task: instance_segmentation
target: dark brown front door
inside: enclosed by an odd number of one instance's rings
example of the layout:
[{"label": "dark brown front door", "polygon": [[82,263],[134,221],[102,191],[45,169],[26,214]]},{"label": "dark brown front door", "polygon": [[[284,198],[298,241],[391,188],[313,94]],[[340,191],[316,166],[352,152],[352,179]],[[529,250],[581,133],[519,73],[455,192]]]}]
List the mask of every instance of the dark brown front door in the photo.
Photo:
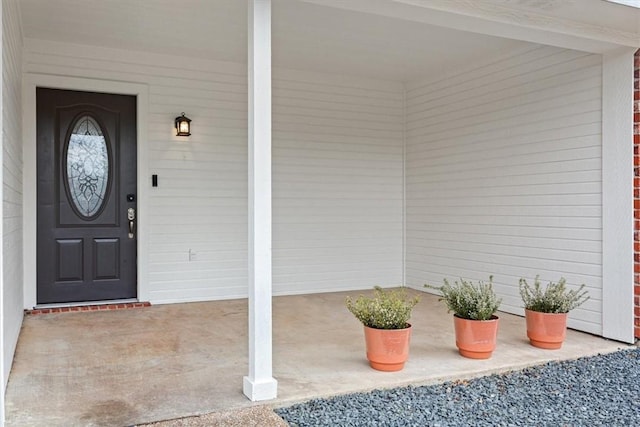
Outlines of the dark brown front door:
[{"label": "dark brown front door", "polygon": [[132,96],[37,88],[37,304],[136,298],[136,178],[136,98]]}]

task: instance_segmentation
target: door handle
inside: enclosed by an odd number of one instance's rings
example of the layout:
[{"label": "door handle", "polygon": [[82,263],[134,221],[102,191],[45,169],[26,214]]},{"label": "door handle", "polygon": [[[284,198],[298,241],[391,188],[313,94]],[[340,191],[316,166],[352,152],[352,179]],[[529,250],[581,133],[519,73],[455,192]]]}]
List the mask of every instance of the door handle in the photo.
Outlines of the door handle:
[{"label": "door handle", "polygon": [[134,237],[135,227],[135,223],[136,213],[134,208],[128,208],[127,212],[128,224],[129,228],[128,237],[131,239],[135,238]]}]

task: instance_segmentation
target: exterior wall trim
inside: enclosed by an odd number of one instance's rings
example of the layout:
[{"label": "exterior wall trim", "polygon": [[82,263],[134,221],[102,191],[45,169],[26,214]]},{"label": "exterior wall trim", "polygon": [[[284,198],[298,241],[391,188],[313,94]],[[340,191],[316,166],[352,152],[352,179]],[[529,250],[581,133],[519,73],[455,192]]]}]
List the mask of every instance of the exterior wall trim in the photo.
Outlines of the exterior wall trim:
[{"label": "exterior wall trim", "polygon": [[602,198],[603,252],[602,259],[603,279],[602,336],[629,343],[634,343],[634,308],[633,219],[633,149],[632,144],[633,122],[631,113],[633,85],[633,62],[635,49],[623,48],[610,53],[603,55],[602,156]]},{"label": "exterior wall trim", "polygon": [[[4,300],[4,248],[4,220],[0,222],[0,236],[2,236],[2,245],[0,245],[0,347],[3,351],[0,355],[0,427],[4,426],[5,391],[8,380],[5,376],[5,338],[4,333],[5,323]],[[0,149],[0,165],[4,165],[4,156],[3,158],[5,140],[4,137],[4,123],[3,119],[4,113],[4,94],[3,85],[0,85],[0,137],[2,141]],[[5,65],[3,60],[4,56],[3,52],[4,40],[4,25],[0,31],[0,75],[4,76],[4,69]],[[3,189],[4,187],[4,172],[0,178],[0,200],[4,201]],[[4,2],[0,2],[0,26],[3,21],[4,6]],[[4,202],[0,208],[0,217],[4,219]]]},{"label": "exterior wall trim", "polygon": [[149,205],[148,200],[148,141],[147,134],[149,91],[147,85],[143,84],[65,76],[25,73],[23,77],[23,152],[24,166],[23,171],[24,193],[24,202],[23,206],[24,224],[23,236],[24,242],[24,263],[23,267],[24,281],[24,309],[33,309],[36,305],[36,262],[33,255],[36,251],[36,157],[36,87],[42,87],[132,95],[137,96],[137,128],[138,222],[138,246],[137,250],[138,278],[138,301],[149,301],[148,274]]}]

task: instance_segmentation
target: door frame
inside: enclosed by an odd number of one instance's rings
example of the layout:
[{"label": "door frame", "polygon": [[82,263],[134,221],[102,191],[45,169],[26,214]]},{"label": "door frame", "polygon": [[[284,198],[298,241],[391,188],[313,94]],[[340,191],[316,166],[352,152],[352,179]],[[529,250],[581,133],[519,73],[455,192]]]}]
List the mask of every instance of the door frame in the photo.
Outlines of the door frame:
[{"label": "door frame", "polygon": [[137,231],[137,301],[149,301],[148,270],[148,193],[149,189],[148,158],[148,139],[147,135],[149,87],[145,84],[31,73],[24,73],[23,78],[22,94],[23,110],[23,238],[24,309],[33,309],[37,304],[37,263],[35,257],[37,245],[37,175],[36,152],[36,88],[41,87],[136,96],[137,148],[137,214],[138,218]]}]

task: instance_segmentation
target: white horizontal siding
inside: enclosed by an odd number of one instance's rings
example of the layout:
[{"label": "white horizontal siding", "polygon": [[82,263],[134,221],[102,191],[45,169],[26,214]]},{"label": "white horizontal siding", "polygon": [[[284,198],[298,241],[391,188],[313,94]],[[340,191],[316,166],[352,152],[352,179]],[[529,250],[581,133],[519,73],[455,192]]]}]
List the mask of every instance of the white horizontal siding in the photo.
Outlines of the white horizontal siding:
[{"label": "white horizontal siding", "polygon": [[3,183],[2,194],[3,212],[2,235],[3,242],[2,257],[2,309],[3,329],[2,333],[3,369],[1,386],[4,391],[12,364],[14,352],[17,342],[23,315],[22,244],[22,202],[23,198],[22,181],[22,94],[22,37],[20,23],[19,6],[16,1],[4,0],[2,6],[2,103],[2,130],[2,149]]},{"label": "white horizontal siding", "polygon": [[[246,296],[247,185],[246,70],[239,64],[234,64],[175,58],[109,49],[100,49],[28,40],[24,71],[141,83],[149,85],[148,145],[149,173],[158,175],[158,188],[149,188],[149,293],[152,303],[188,301]],[[193,120],[193,135],[187,139],[174,137],[173,119],[183,111]],[[189,250],[196,253],[196,259],[190,261]]]},{"label": "white horizontal siding", "polygon": [[487,279],[493,273],[497,290],[504,299],[503,311],[522,314],[522,305],[517,286],[520,276],[532,279],[538,273],[544,281],[556,281],[563,275],[571,285],[586,284],[592,299],[570,315],[570,326],[590,332],[601,334],[602,279],[601,88],[601,56],[547,47],[534,47],[529,50],[435,82],[413,82],[407,85],[406,146],[406,276],[408,285],[419,287],[425,283],[438,284],[445,278]]},{"label": "white horizontal siding", "polygon": [[[313,292],[398,284],[402,274],[402,165],[403,87],[399,84],[288,70],[274,70],[273,93],[273,216],[274,292],[280,294]],[[24,66],[26,72],[53,74],[141,83],[149,85],[149,173],[158,175],[158,188],[150,188],[149,291],[153,303],[244,297],[247,292],[247,82],[245,65],[72,45],[28,39]],[[193,120],[193,135],[186,140],[174,136],[173,119],[183,111]],[[189,261],[189,249],[197,254],[197,259]]]},{"label": "white horizontal siding", "polygon": [[273,130],[274,292],[279,294],[356,289],[400,284],[402,280],[402,225],[403,185],[402,181],[403,125],[403,85],[324,76],[304,72],[279,70],[274,73]]}]

